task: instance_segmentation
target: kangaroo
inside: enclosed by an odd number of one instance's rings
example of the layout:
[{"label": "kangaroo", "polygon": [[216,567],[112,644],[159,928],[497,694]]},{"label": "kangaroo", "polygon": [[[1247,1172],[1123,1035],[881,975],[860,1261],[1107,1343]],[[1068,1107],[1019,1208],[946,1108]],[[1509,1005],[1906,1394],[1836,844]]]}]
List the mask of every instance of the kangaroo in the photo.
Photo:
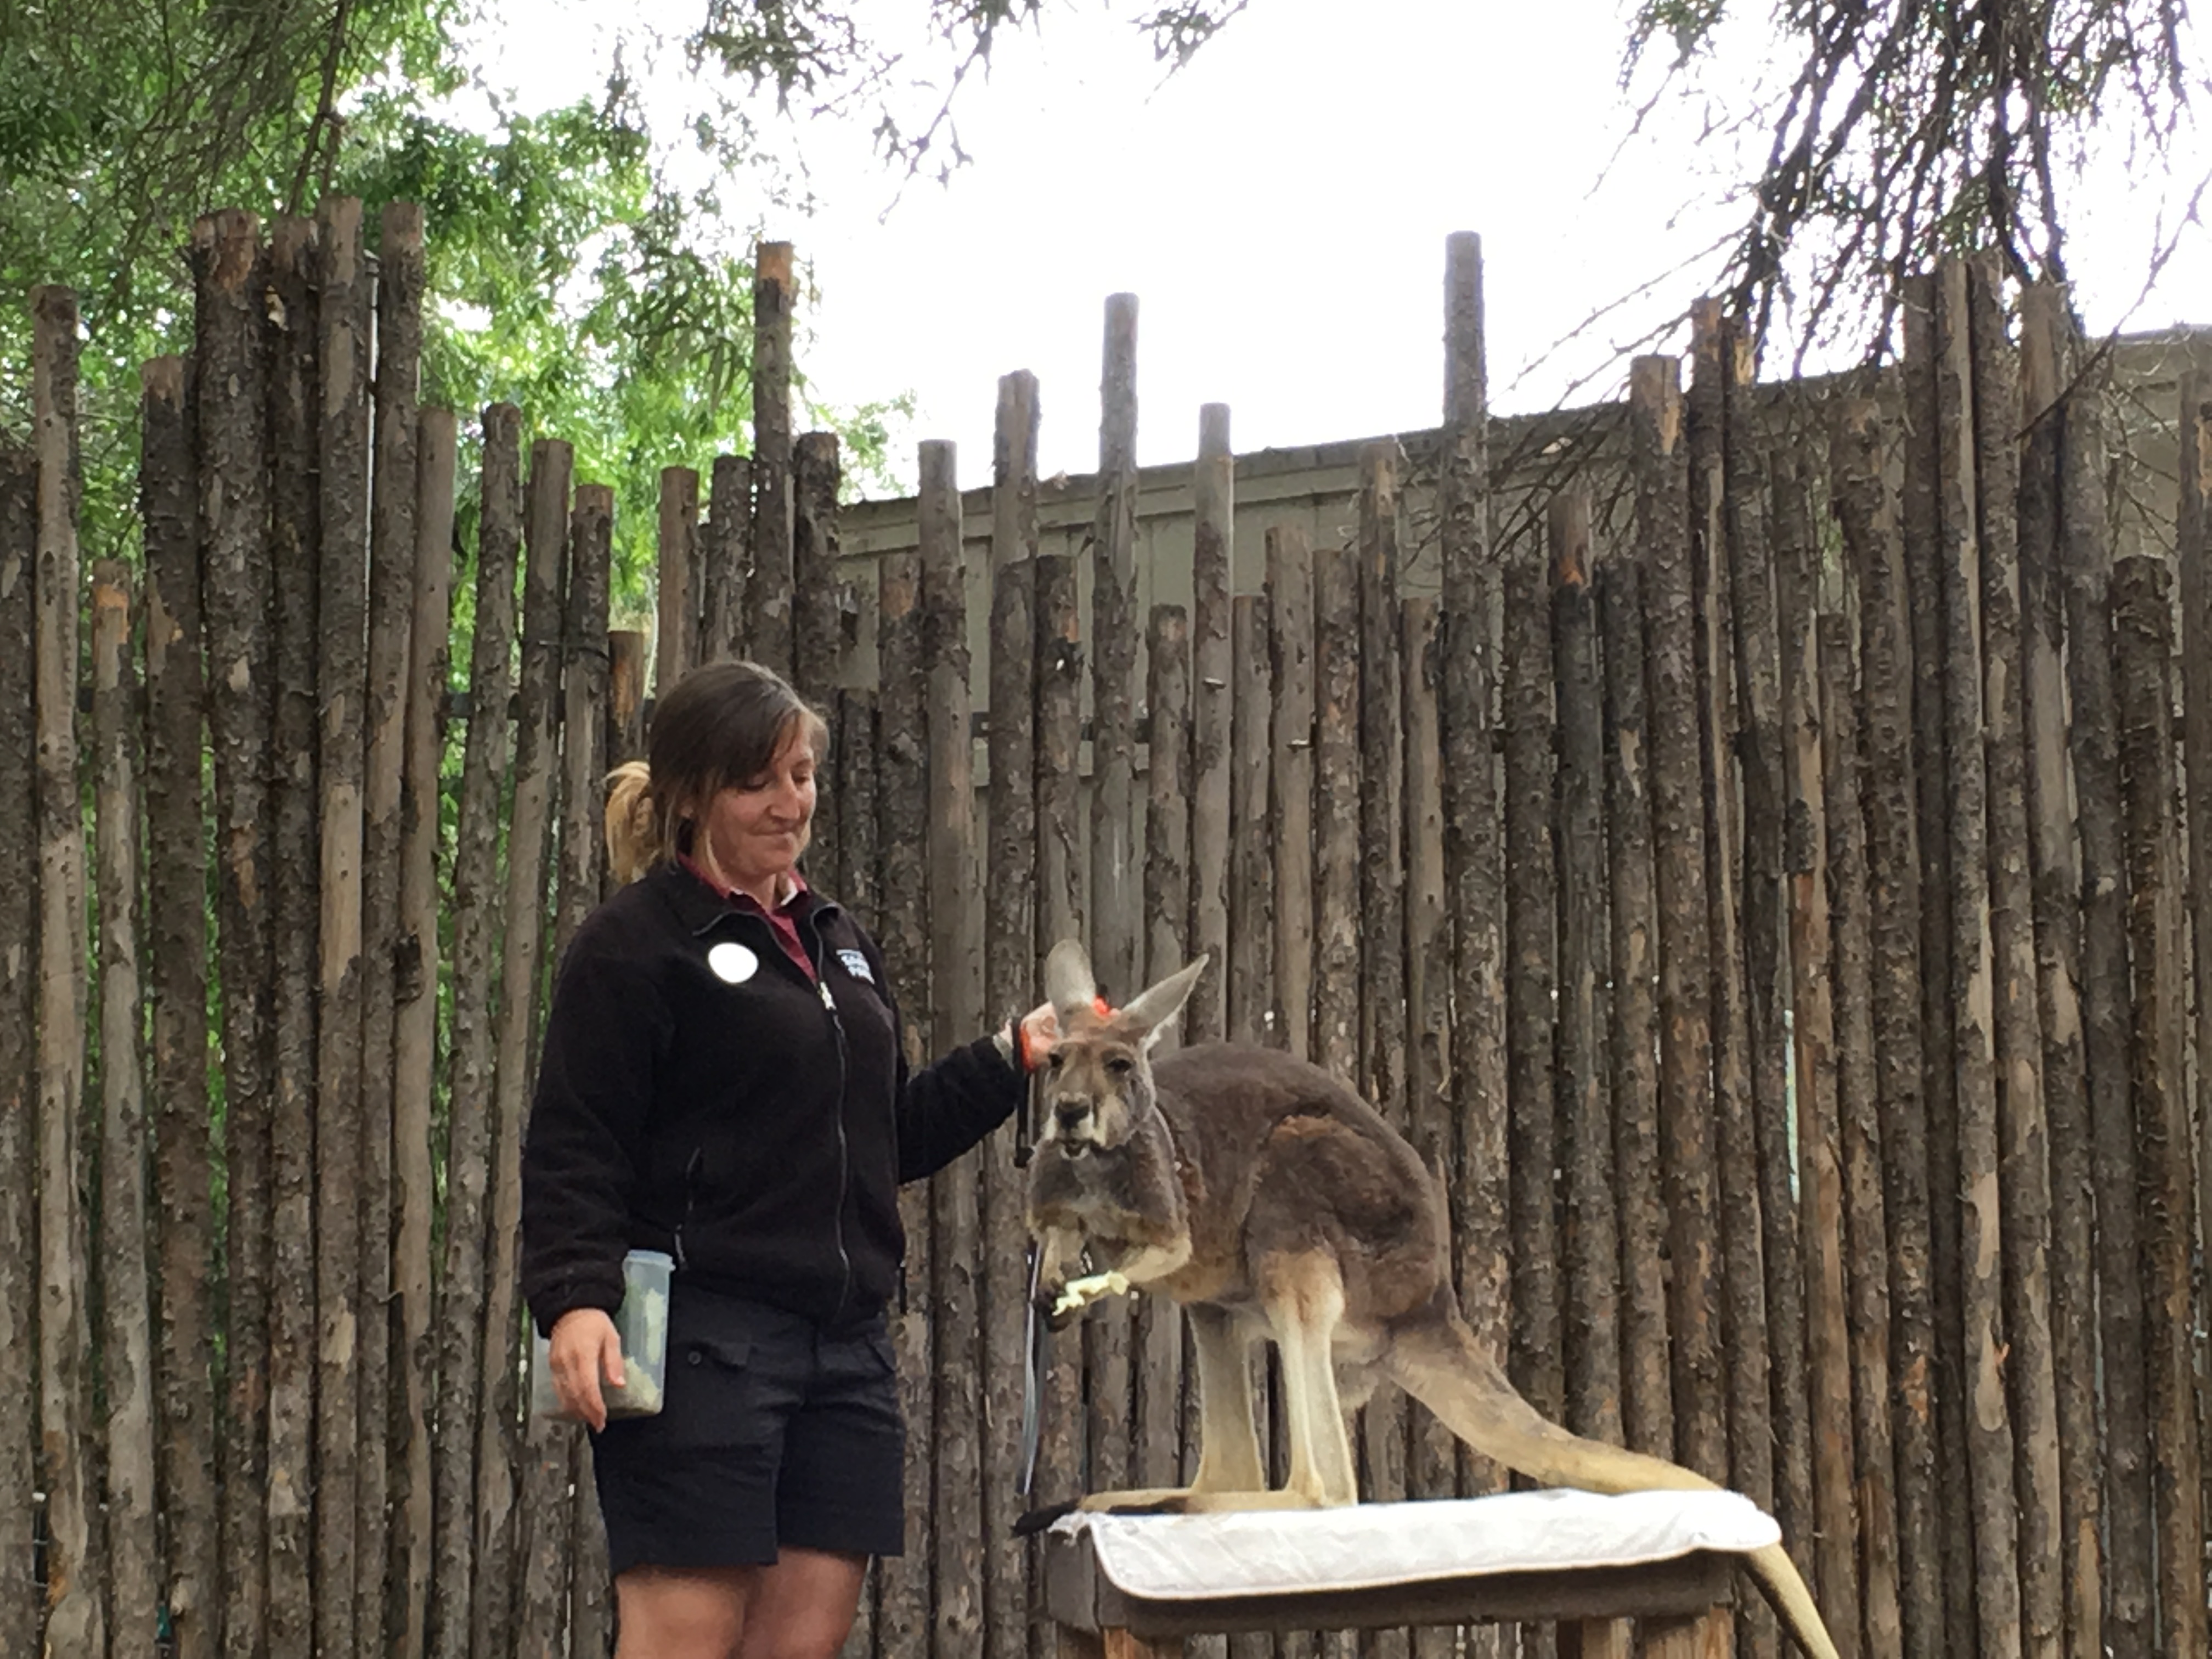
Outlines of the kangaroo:
[{"label": "kangaroo", "polygon": [[[1192,1512],[1349,1505],[1359,1500],[1346,1419],[1382,1381],[1395,1382],[1478,1451],[1541,1483],[1601,1492],[1715,1488],[1712,1482],[1670,1462],[1578,1437],[1544,1419],[1517,1392],[1464,1322],[1451,1285],[1443,1181],[1365,1100],[1324,1070],[1277,1050],[1234,1043],[1190,1046],[1152,1062],[1151,1051],[1207,963],[1204,956],[1111,1012],[1098,1003],[1088,957],[1079,944],[1063,940],[1048,955],[1044,987],[1060,1022],[1042,1087],[1045,1121],[1030,1168],[1025,1221],[1037,1248],[1036,1294],[1056,1327],[1102,1296],[1140,1287],[1172,1297],[1191,1322],[1200,1397],[1201,1455],[1189,1487],[1091,1493],[1080,1506],[1093,1510]],[[1748,1565],[1801,1645],[1815,1659],[1835,1659],[1836,1650],[1805,1583],[1778,1543],[1752,1553]],[[1263,1339],[1279,1349],[1289,1451],[1287,1483],[1270,1490],[1257,1436],[1247,1350]]]}]

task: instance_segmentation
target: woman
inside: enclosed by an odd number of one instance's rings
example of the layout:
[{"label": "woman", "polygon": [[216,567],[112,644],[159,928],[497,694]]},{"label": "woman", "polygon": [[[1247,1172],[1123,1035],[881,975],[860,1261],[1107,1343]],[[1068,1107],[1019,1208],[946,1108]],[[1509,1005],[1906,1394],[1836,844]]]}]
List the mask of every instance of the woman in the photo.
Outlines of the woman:
[{"label": "woman", "polygon": [[[988,1134],[1018,1105],[1028,1064],[1057,1034],[1049,1005],[909,1076],[882,956],[860,925],[801,878],[827,729],[781,678],[750,662],[720,662],[689,673],[658,703],[645,765],[617,772],[607,812],[610,858],[627,883],[580,927],[558,973],[524,1155],[524,1287],[564,1410],[589,1425],[617,1594],[620,1659],[830,1659],[850,1630],[867,1556],[902,1550],[903,1436],[886,1316],[903,1251],[896,1188],[941,1169]],[[674,1259],[665,1402],[658,1414],[608,1422],[599,1382],[621,1383],[623,1358],[611,1314],[620,1306],[626,1251],[662,1249]]]}]

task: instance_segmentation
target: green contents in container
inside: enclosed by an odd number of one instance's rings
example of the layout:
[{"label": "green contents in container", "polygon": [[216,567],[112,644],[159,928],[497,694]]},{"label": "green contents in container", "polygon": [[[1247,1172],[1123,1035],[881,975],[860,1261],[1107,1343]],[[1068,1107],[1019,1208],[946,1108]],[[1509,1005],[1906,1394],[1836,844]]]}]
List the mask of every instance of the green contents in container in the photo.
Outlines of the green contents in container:
[{"label": "green contents in container", "polygon": [[[662,1408],[665,1385],[669,1299],[673,1263],[668,1254],[635,1249],[624,1256],[624,1295],[614,1321],[623,1354],[623,1382],[620,1387],[601,1381],[609,1419],[653,1415]],[[533,1335],[532,1366],[532,1410],[533,1415],[568,1419],[555,1391],[550,1365],[550,1346],[545,1336]]]}]

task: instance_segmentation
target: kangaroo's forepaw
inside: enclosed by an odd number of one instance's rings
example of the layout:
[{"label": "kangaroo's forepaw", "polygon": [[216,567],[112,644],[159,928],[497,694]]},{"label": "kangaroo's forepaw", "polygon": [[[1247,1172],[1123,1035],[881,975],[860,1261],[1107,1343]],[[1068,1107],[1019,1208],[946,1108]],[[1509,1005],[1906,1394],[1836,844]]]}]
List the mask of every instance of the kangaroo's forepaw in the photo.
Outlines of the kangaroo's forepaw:
[{"label": "kangaroo's forepaw", "polygon": [[1084,1310],[1091,1304],[1109,1296],[1127,1294],[1131,1287],[1127,1276],[1117,1271],[1111,1270],[1067,1280],[1049,1310],[1054,1319],[1063,1320]]}]

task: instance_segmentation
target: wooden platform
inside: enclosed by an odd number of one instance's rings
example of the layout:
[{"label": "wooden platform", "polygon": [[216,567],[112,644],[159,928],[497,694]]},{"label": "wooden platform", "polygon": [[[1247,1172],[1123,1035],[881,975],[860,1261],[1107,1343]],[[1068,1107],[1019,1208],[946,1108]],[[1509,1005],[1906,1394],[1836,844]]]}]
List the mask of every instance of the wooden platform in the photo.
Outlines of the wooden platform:
[{"label": "wooden platform", "polygon": [[[1320,1631],[1545,1620],[1559,1621],[1562,1659],[1638,1653],[1671,1659],[1726,1653],[1736,1557],[1709,1551],[1644,1565],[1465,1576],[1372,1589],[1156,1601],[1127,1595],[1106,1577],[1088,1535],[1055,1533],[1044,1535],[1044,1613],[1056,1629],[1059,1653],[1066,1658],[1150,1659],[1178,1652],[1182,1637],[1212,1632]],[[1625,1620],[1638,1621],[1638,1640],[1632,1645]]]}]

